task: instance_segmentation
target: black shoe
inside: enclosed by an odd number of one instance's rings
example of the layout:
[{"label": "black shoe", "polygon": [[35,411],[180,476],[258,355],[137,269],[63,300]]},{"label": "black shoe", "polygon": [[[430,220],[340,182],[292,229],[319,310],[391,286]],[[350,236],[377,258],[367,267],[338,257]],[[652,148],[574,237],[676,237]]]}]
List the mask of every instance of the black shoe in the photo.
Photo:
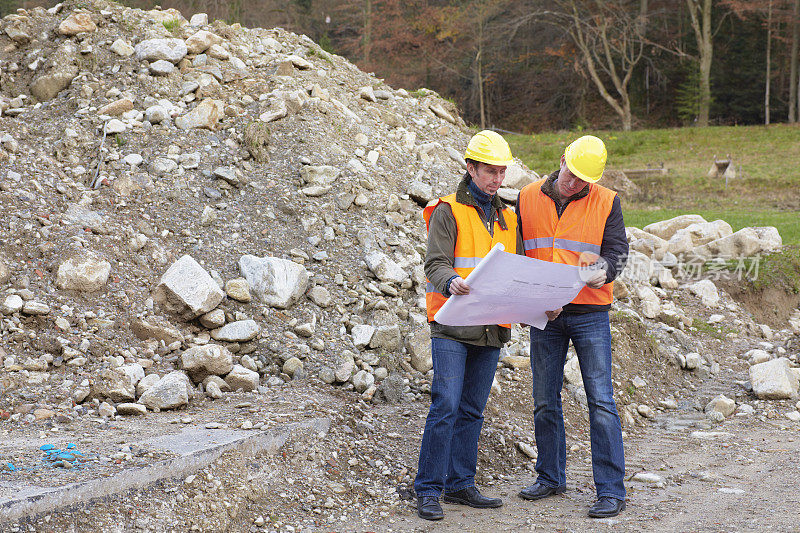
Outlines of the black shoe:
[{"label": "black shoe", "polygon": [[419,496],[417,499],[417,509],[419,517],[428,520],[441,520],[444,516],[444,514],[437,497],[433,496]]},{"label": "black shoe", "polygon": [[625,502],[626,501],[610,497],[601,497],[590,509],[588,512],[588,517],[599,518],[615,517],[626,508]]},{"label": "black shoe", "polygon": [[538,482],[537,482],[520,491],[519,496],[526,500],[538,500],[552,495],[561,494],[566,491],[566,486],[561,486],[553,487],[544,485]]},{"label": "black shoe", "polygon": [[489,498],[482,495],[475,486],[469,486],[454,492],[444,493],[442,500],[447,503],[451,503],[465,505],[476,508],[497,508],[503,505],[502,499],[496,498]]}]

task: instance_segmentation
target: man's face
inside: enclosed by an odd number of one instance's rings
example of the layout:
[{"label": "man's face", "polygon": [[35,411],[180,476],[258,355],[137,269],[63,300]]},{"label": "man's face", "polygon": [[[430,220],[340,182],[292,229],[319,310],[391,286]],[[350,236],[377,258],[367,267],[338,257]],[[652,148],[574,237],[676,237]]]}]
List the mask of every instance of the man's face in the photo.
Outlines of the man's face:
[{"label": "man's face", "polygon": [[569,169],[566,163],[564,156],[562,154],[561,161],[561,165],[556,185],[560,196],[566,199],[581,191],[588,183],[574,175]]},{"label": "man's face", "polygon": [[505,166],[494,165],[478,162],[476,164],[468,163],[467,168],[470,175],[478,188],[485,193],[493,196],[501,186],[505,176],[506,168]]}]

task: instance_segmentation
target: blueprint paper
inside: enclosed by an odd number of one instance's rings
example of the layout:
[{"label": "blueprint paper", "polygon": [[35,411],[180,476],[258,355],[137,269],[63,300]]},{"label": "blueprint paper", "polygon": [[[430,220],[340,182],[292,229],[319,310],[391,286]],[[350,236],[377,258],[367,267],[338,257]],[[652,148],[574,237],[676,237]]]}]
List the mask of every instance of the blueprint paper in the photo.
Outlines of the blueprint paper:
[{"label": "blueprint paper", "polygon": [[482,260],[465,280],[470,287],[469,295],[452,295],[436,314],[433,320],[444,325],[458,326],[525,323],[543,330],[548,320],[545,311],[555,310],[572,301],[586,284],[581,278],[581,269],[576,266],[554,263],[505,252],[502,244],[497,244]]}]

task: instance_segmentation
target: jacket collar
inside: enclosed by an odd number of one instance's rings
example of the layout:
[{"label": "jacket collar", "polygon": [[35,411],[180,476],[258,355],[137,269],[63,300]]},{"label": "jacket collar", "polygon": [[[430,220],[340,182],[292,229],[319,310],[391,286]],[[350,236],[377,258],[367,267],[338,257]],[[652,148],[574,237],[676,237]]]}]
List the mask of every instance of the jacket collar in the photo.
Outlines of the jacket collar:
[{"label": "jacket collar", "polygon": [[[458,186],[456,192],[456,201],[461,204],[479,207],[469,190],[468,185],[472,180],[468,173],[465,174]],[[503,216],[503,210],[505,206],[499,196],[495,194],[492,199],[491,205],[496,213],[498,222],[503,230],[507,230],[508,228]]]},{"label": "jacket collar", "polygon": [[[559,194],[555,189],[555,184],[558,177],[559,171],[556,171],[547,177],[541,187],[541,191],[554,201],[557,205],[561,205]],[[566,200],[564,206],[572,201],[586,197],[589,193],[592,184],[589,184],[577,193]]]}]

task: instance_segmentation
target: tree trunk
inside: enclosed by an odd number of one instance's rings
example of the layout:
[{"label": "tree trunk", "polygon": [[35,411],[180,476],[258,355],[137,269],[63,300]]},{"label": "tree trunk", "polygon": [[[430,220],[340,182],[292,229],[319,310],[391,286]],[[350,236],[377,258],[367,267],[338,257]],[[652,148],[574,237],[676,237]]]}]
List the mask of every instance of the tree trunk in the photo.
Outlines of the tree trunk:
[{"label": "tree trunk", "polygon": [[481,130],[486,129],[486,121],[484,99],[484,83],[482,71],[483,36],[483,22],[482,20],[478,22],[479,26],[478,51],[476,59],[477,77],[479,96],[480,119],[481,123]]},{"label": "tree trunk", "polygon": [[772,0],[769,0],[768,8],[767,29],[766,69],[765,82],[765,125],[770,125],[770,96],[771,74],[771,49],[772,27]]},{"label": "tree trunk", "polygon": [[711,105],[711,60],[714,53],[714,45],[712,41],[711,30],[711,0],[702,0],[703,4],[700,24],[701,32],[701,41],[697,43],[700,54],[700,108],[697,114],[697,125],[701,127],[708,126],[708,112]]},{"label": "tree trunk", "polygon": [[370,62],[371,34],[372,8],[372,0],[365,0],[364,7],[364,27],[363,44],[364,64],[366,68],[371,69]]},{"label": "tree trunk", "polygon": [[793,7],[792,30],[792,39],[790,57],[790,72],[789,79],[790,89],[789,104],[788,123],[795,123],[797,119],[798,87],[798,42],[800,39],[800,24],[798,20],[800,17],[800,0],[794,0]]}]

